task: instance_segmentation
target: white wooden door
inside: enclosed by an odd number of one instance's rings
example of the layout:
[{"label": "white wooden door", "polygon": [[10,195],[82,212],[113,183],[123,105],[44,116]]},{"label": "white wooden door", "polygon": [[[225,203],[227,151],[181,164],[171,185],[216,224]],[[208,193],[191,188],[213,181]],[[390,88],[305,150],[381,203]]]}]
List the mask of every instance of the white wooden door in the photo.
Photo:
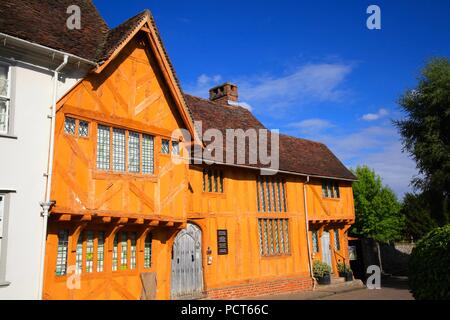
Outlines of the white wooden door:
[{"label": "white wooden door", "polygon": [[186,229],[179,232],[174,242],[172,252],[171,288],[171,299],[188,298],[192,298],[203,294],[203,278],[201,240],[201,230],[196,225],[188,224]]}]

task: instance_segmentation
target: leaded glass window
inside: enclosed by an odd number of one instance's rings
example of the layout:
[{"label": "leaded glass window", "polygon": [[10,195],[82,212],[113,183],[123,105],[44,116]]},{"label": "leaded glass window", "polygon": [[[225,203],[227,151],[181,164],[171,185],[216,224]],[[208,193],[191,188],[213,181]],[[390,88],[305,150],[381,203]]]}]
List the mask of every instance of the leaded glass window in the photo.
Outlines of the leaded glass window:
[{"label": "leaded glass window", "polygon": [[269,179],[270,178],[266,177],[266,188],[267,196],[268,210],[269,212],[272,211],[271,200],[271,191]]},{"label": "leaded glass window", "polygon": [[284,237],[283,222],[282,220],[278,219],[277,222],[278,226],[279,234],[281,249],[281,253],[285,253]]},{"label": "leaded glass window", "polygon": [[323,197],[330,198],[340,198],[339,184],[337,181],[325,180],[322,183],[322,191]]},{"label": "leaded glass window", "polygon": [[136,253],[137,255],[136,242],[137,234],[133,232],[130,236],[130,258],[130,269],[132,269],[132,270],[136,268]]},{"label": "leaded glass window", "polygon": [[84,237],[83,233],[80,233],[80,234],[77,241],[76,252],[76,274],[80,274],[82,273],[83,265],[83,237]]},{"label": "leaded glass window", "polygon": [[268,232],[267,221],[266,219],[263,219],[264,233],[264,253],[268,255],[269,249]]},{"label": "leaded glass window", "polygon": [[164,154],[169,154],[170,152],[170,141],[166,139],[162,139],[161,144],[161,153]]},{"label": "leaded glass window", "polygon": [[152,247],[152,234],[150,233],[146,235],[144,246],[144,268],[148,269],[149,268],[151,267],[151,263]]},{"label": "leaded glass window", "polygon": [[78,135],[81,137],[88,137],[89,135],[89,123],[86,121],[79,120],[78,131]]},{"label": "leaded glass window", "polygon": [[209,169],[208,172],[208,192],[212,192],[212,173]]},{"label": "leaded glass window", "polygon": [[64,128],[65,133],[72,135],[75,135],[76,121],[74,118],[69,117],[65,117]]},{"label": "leaded glass window", "polygon": [[105,234],[104,232],[100,232],[98,233],[97,251],[97,272],[103,272],[104,268],[104,263],[105,243]]},{"label": "leaded glass window", "polygon": [[280,212],[283,211],[284,211],[282,205],[283,207],[283,203],[281,197],[281,193],[280,182],[278,179],[276,183],[277,187],[277,191],[279,207],[278,208]]},{"label": "leaded glass window", "polygon": [[128,251],[127,234],[126,232],[122,232],[121,235],[121,240],[120,244],[121,252],[120,266],[120,270],[126,270],[128,266]]},{"label": "leaded glass window", "polygon": [[131,132],[129,132],[128,145],[128,171],[132,173],[139,173],[140,171],[140,137],[139,133]]},{"label": "leaded glass window", "polygon": [[335,229],[334,232],[334,244],[335,250],[339,251],[340,249],[340,244],[339,229]]},{"label": "leaded glass window", "polygon": [[289,223],[288,219],[284,219],[283,221],[284,227],[285,243],[286,253],[288,253],[290,252],[289,239]]},{"label": "leaded glass window", "polygon": [[264,182],[262,178],[260,180],[260,195],[262,202],[262,211],[265,212],[266,210],[266,204],[264,186]]},{"label": "leaded glass window", "polygon": [[104,170],[110,170],[110,127],[105,126],[101,125],[98,125],[97,140],[97,169]]},{"label": "leaded glass window", "polygon": [[[276,183],[277,182],[273,181],[271,183],[273,199],[273,210],[274,212],[278,211],[277,208],[277,199],[275,185]],[[279,204],[278,205],[279,207]]]},{"label": "leaded glass window", "polygon": [[263,245],[263,239],[262,224],[262,220],[260,219],[258,219],[258,225],[259,237],[260,253],[262,256],[264,252]]},{"label": "leaded glass window", "polygon": [[284,254],[289,254],[288,219],[258,219],[259,244],[260,246],[260,254],[264,256],[270,256]]},{"label": "leaded glass window", "polygon": [[208,192],[223,193],[224,191],[224,179],[223,172],[221,171],[209,169],[204,169],[203,172],[203,183],[202,187],[204,192]]},{"label": "leaded glass window", "polygon": [[340,198],[340,195],[339,186],[338,182],[334,182],[334,194],[336,198]]},{"label": "leaded glass window", "polygon": [[285,193],[284,192],[284,181],[274,177],[257,177],[258,184],[257,188],[258,196],[258,212],[286,212],[287,210]]},{"label": "leaded glass window", "polygon": [[319,245],[318,236],[318,232],[317,230],[313,230],[312,233],[312,239],[313,251],[314,253],[318,253],[319,251]]},{"label": "leaded glass window", "polygon": [[116,128],[113,128],[113,169],[114,171],[123,172],[125,171],[125,145],[126,141],[125,136],[125,130]]},{"label": "leaded glass window", "polygon": [[10,113],[9,109],[10,105],[9,88],[9,67],[5,65],[0,65],[0,133],[7,134],[9,129],[9,113]]},{"label": "leaded glass window", "polygon": [[270,247],[270,254],[273,255],[274,253],[274,240],[272,226],[272,220],[267,220],[268,228],[268,234]]},{"label": "leaded glass window", "polygon": [[275,253],[278,254],[280,253],[279,246],[279,242],[278,225],[278,221],[274,219],[273,221],[272,219],[273,225],[273,230],[275,246]]},{"label": "leaded glass window", "polygon": [[259,213],[261,210],[261,199],[260,199],[261,197],[260,192],[261,192],[258,180],[256,183],[257,201],[257,209]]},{"label": "leaded glass window", "polygon": [[218,192],[219,190],[218,181],[219,183],[218,176],[218,172],[216,171],[214,171],[214,192]]},{"label": "leaded glass window", "polygon": [[154,140],[153,136],[143,134],[142,147],[142,172],[145,174],[153,174],[154,172]]},{"label": "leaded glass window", "polygon": [[286,192],[285,181],[282,181],[282,199],[284,212],[287,212],[287,206],[286,202],[287,202]]},{"label": "leaded glass window", "polygon": [[175,155],[180,155],[180,145],[178,141],[172,141],[172,154]]},{"label": "leaded glass window", "polygon": [[113,244],[112,261],[112,269],[113,271],[117,271],[118,267],[118,248],[119,234],[117,233],[114,238]]},{"label": "leaded glass window", "polygon": [[92,231],[87,231],[86,234],[86,272],[88,273],[92,273],[93,271],[94,250],[94,232]]},{"label": "leaded glass window", "polygon": [[56,268],[55,273],[57,276],[61,276],[66,275],[67,271],[67,265],[68,249],[69,231],[67,230],[60,230],[58,233],[58,245],[57,249]]}]

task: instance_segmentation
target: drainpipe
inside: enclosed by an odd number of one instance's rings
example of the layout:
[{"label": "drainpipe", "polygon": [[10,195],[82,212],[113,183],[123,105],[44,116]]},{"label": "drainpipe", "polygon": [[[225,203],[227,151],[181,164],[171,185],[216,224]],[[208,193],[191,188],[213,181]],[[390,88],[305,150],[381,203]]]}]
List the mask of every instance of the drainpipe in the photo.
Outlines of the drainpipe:
[{"label": "drainpipe", "polygon": [[306,232],[307,246],[308,258],[309,268],[311,279],[312,277],[314,281],[314,285],[313,289],[315,289],[316,282],[314,276],[312,265],[312,260],[311,255],[309,233],[309,221],[308,214],[307,193],[307,184],[309,184],[310,180],[310,176],[307,176],[306,182],[304,184],[304,200],[305,220],[305,226]]},{"label": "drainpipe", "polygon": [[54,203],[50,200],[51,194],[51,187],[53,167],[54,149],[54,145],[55,133],[54,133],[56,113],[58,81],[60,71],[67,65],[69,56],[65,53],[64,57],[64,61],[54,70],[52,106],[50,119],[51,117],[50,137],[49,148],[48,167],[46,175],[46,180],[45,201],[40,204],[43,210],[42,215],[42,228],[41,249],[39,278],[38,289],[38,299],[42,301],[43,288],[46,245],[47,226],[49,213],[51,207]]}]

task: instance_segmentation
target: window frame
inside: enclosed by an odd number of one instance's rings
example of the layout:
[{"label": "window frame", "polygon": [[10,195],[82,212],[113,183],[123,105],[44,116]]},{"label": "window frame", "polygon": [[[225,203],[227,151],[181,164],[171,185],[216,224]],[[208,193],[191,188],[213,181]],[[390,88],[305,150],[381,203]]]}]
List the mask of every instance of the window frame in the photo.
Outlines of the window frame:
[{"label": "window frame", "polygon": [[261,258],[287,257],[292,255],[291,248],[291,242],[290,231],[291,233],[290,220],[288,217],[261,217],[257,216],[257,229],[259,240],[259,250]]},{"label": "window frame", "polygon": [[2,131],[0,129],[0,136],[10,136],[12,133],[13,114],[12,111],[13,110],[12,103],[12,86],[13,80],[12,82],[13,74],[13,66],[9,63],[3,62],[5,61],[0,60],[0,66],[6,67],[7,71],[7,89],[6,96],[1,96],[0,94],[0,100],[2,100],[6,101],[6,130]]},{"label": "window frame", "polygon": [[322,181],[322,198],[326,199],[330,199],[339,200],[341,199],[340,185],[338,180],[324,179]]},{"label": "window frame", "polygon": [[286,180],[281,176],[268,176],[258,175],[256,178],[257,186],[256,190],[257,190],[257,213],[280,214],[288,214],[288,208],[286,192]]},{"label": "window frame", "polygon": [[[70,136],[75,138],[86,139],[90,139],[91,134],[92,130],[92,121],[91,121],[87,119],[80,118],[71,114],[67,113],[68,114],[64,114],[63,125],[63,131],[64,135]],[[75,123],[74,129],[74,133],[70,133],[66,132],[65,127],[67,117],[68,118],[73,119]],[[80,122],[88,123],[87,124],[87,135],[81,135],[80,132]]]},{"label": "window frame", "polygon": [[[97,122],[96,125],[95,153],[96,157],[95,168],[95,173],[115,175],[125,175],[133,177],[153,178],[157,176],[156,170],[157,168],[157,159],[155,155],[155,150],[156,146],[155,141],[158,136],[154,134],[120,126],[117,126],[113,124],[108,124],[101,122]],[[114,150],[113,145],[113,135],[114,129],[123,130],[125,131],[125,171],[118,171],[114,170],[113,154]],[[100,126],[109,128],[109,168],[107,169],[98,168],[98,135]],[[133,172],[129,171],[129,141],[130,133],[134,133],[138,135],[139,141],[139,172]],[[143,144],[144,136],[153,137],[153,157],[152,161],[153,172],[146,173],[143,169]]]},{"label": "window frame", "polygon": [[206,167],[202,169],[202,191],[204,194],[215,195],[225,195],[225,176],[224,171],[218,168],[214,167]]}]

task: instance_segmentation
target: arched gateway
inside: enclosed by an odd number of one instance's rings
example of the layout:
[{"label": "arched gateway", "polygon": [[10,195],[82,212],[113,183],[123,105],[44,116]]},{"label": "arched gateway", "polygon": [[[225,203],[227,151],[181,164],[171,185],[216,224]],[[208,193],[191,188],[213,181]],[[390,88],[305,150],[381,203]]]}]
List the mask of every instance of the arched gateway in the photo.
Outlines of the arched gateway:
[{"label": "arched gateway", "polygon": [[189,298],[203,295],[203,277],[201,236],[202,234],[200,228],[193,224],[188,224],[186,229],[179,232],[175,239],[172,250],[171,279],[171,299]]}]

